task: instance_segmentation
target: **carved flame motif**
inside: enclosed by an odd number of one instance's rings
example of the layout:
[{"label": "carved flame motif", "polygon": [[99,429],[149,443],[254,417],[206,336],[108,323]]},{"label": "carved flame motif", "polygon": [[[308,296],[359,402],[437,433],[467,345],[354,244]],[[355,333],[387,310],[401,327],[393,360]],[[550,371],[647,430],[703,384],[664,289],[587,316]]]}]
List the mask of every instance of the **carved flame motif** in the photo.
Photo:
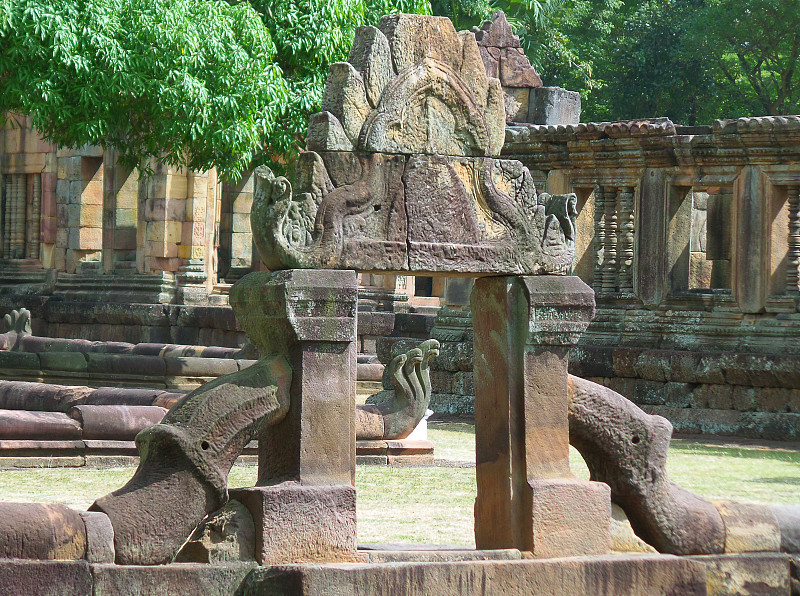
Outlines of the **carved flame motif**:
[{"label": "carved flame motif", "polygon": [[299,157],[294,192],[289,181],[265,169],[258,170],[251,225],[261,257],[269,268],[340,268],[366,271],[451,273],[470,274],[505,273],[510,274],[569,273],[574,253],[575,195],[538,196],[529,171],[519,161],[499,159],[505,136],[505,98],[500,81],[487,75],[474,32],[456,32],[449,19],[416,15],[388,15],[376,27],[358,27],[348,61],[331,65],[320,113],[311,117],[308,134],[308,151]]}]

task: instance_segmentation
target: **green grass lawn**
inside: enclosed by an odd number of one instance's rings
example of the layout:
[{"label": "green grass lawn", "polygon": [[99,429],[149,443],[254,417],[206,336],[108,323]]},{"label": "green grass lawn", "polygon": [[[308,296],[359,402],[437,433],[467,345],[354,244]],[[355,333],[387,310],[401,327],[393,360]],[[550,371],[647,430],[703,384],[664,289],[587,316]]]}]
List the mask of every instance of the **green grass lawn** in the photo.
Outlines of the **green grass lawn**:
[{"label": "green grass lawn", "polygon": [[[430,467],[409,467],[357,466],[359,542],[410,542],[473,545],[472,509],[476,491],[474,461],[474,428],[471,424],[454,422],[431,422],[429,429],[429,439],[434,442],[439,465]],[[744,502],[800,504],[800,451],[785,448],[770,449],[754,446],[724,446],[684,440],[674,440],[668,462],[669,477],[684,487],[710,499],[730,499]],[[105,468],[42,468],[23,470],[0,470],[0,501],[57,502],[84,510],[95,499],[124,484],[134,472],[134,467]],[[232,487],[253,485],[256,478],[256,466],[236,465],[228,480]],[[588,478],[588,473],[578,453],[572,449],[571,460],[575,473]]]}]

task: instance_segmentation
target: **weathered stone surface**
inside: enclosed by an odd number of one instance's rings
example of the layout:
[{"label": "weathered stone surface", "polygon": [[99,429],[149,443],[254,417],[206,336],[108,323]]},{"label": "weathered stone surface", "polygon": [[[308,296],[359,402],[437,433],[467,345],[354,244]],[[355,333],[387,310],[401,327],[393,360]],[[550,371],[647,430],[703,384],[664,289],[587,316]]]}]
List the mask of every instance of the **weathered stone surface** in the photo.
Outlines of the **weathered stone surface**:
[{"label": "weathered stone surface", "polygon": [[499,78],[502,85],[506,87],[519,88],[527,88],[542,87],[542,82],[540,77],[533,67],[521,48],[503,48],[500,55]]},{"label": "weathered stone surface", "polygon": [[788,556],[778,553],[746,553],[748,554],[695,556],[688,559],[705,564],[707,579],[707,596],[790,596],[790,573]]},{"label": "weathered stone surface", "polygon": [[578,124],[580,120],[581,106],[580,93],[568,91],[558,87],[537,87],[531,89],[528,114],[529,122],[542,125],[561,125]]},{"label": "weathered stone surface", "polygon": [[91,565],[93,588],[92,596],[172,596],[176,594],[194,594],[208,596],[229,596],[236,593],[246,576],[255,568],[255,564],[243,562],[211,565],[187,563],[153,566],[133,566],[98,564]]},{"label": "weathered stone surface", "polygon": [[336,62],[331,65],[323,94],[322,111],[331,113],[339,121],[346,136],[354,144],[357,140],[365,120],[370,113],[371,109],[366,96],[366,91],[362,77],[352,64],[345,62]]},{"label": "weathered stone surface", "polygon": [[746,504],[729,501],[716,501],[712,503],[719,512],[725,527],[725,553],[735,553],[768,551],[777,552],[781,550],[781,533],[776,516],[770,507],[766,505]]},{"label": "weathered stone surface", "polygon": [[570,402],[569,406],[570,442],[582,455],[594,479],[609,484],[612,500],[624,509],[635,532],[661,552],[677,554],[710,554],[723,552],[725,547],[725,528],[721,516],[712,504],[670,482],[666,472],[666,460],[672,428],[667,419],[648,415],[622,396],[600,385],[569,375]]},{"label": "weathered stone surface", "polygon": [[319,112],[311,115],[307,135],[307,146],[310,151],[349,151],[353,150],[354,144],[347,136],[339,120],[331,112]]},{"label": "weathered stone surface", "polygon": [[120,441],[133,440],[140,431],[160,422],[168,410],[157,406],[129,406],[107,405],[80,405],[72,407],[68,415],[82,426],[82,438],[94,440],[116,440]]},{"label": "weathered stone surface", "polygon": [[772,505],[771,507],[777,521],[780,530],[781,540],[780,550],[784,552],[793,553],[800,553],[800,507],[793,505]]},{"label": "weathered stone surface", "polygon": [[381,392],[370,398],[367,406],[359,406],[356,413],[356,439],[405,439],[417,426],[422,419],[428,407],[431,391],[429,362],[439,354],[439,342],[434,339],[425,341],[409,351],[394,358],[384,371],[385,385],[390,382],[394,389]]},{"label": "weathered stone surface", "polygon": [[635,552],[646,553],[657,553],[656,549],[644,541],[635,534],[625,513],[617,504],[611,503],[611,547],[612,551],[635,553]]},{"label": "weathered stone surface", "polygon": [[0,558],[39,559],[80,559],[85,556],[87,547],[87,537],[83,520],[78,512],[62,505],[26,503],[0,503]]},{"label": "weathered stone surface", "polygon": [[328,595],[355,596],[359,594],[389,594],[455,596],[467,594],[535,594],[545,596],[562,596],[566,594],[612,594],[620,596],[700,596],[705,594],[705,570],[699,563],[673,557],[642,555],[632,557],[615,555],[546,560],[471,561],[446,563],[395,563],[360,565],[290,565],[261,568],[253,572],[242,585],[243,594],[252,596],[266,594],[316,596]]},{"label": "weathered stone surface", "polygon": [[8,559],[0,559],[0,591],[11,596],[23,595],[38,596],[94,596],[93,587],[93,580],[89,564],[85,561],[63,561]]},{"label": "weathered stone surface", "polygon": [[460,70],[462,57],[461,44],[452,22],[447,17],[435,17],[407,14],[384,15],[378,27],[385,35],[390,45],[392,61],[395,72],[399,73],[432,58],[442,63],[454,71]]},{"label": "weathered stone surface", "polygon": [[123,487],[96,501],[91,508],[108,514],[114,529],[116,561],[121,564],[156,564],[170,562],[202,518],[227,502],[227,474],[236,458],[260,429],[281,419],[287,412],[292,371],[284,356],[270,355],[245,370],[211,381],[184,397],[160,423],[139,433],[135,438],[142,461],[132,479]]},{"label": "weathered stone surface", "polygon": [[60,440],[81,439],[81,425],[65,414],[58,412],[46,412],[15,410],[0,410],[0,436],[4,439],[41,439]]},{"label": "weathered stone surface", "polygon": [[102,513],[90,511],[81,511],[79,514],[85,524],[87,545],[85,559],[91,563],[114,563],[115,558],[114,543],[114,534],[113,527],[108,517]]},{"label": "weathered stone surface", "polygon": [[261,354],[285,354],[293,371],[289,412],[282,421],[259,435],[259,485],[266,485],[288,480],[296,480],[306,484],[346,484],[354,482],[355,441],[356,325],[357,283],[354,271],[320,270],[290,270],[271,273],[252,273],[239,280],[231,290],[230,298],[251,341]]},{"label": "weathered stone surface", "polygon": [[538,558],[555,558],[567,555],[600,555],[608,553],[611,545],[610,530],[611,504],[610,488],[602,482],[590,482],[575,478],[546,479],[529,479],[532,497],[532,526],[533,542],[531,553]]},{"label": "weathered stone surface", "polygon": [[520,48],[520,41],[518,36],[514,34],[512,29],[503,11],[496,11],[490,20],[485,20],[480,29],[474,26],[473,31],[479,44],[483,46],[501,48],[511,47],[516,48]]},{"label": "weathered stone surface", "polygon": [[372,108],[376,107],[387,84],[396,74],[393,68],[391,53],[388,40],[382,31],[372,26],[361,26],[356,29],[354,40],[347,60],[360,74],[364,82],[367,98]]},{"label": "weathered stone surface", "polygon": [[475,527],[477,548],[518,548],[542,556],[601,552],[609,549],[610,500],[607,487],[575,480],[569,471],[569,446],[567,354],[594,314],[594,295],[584,284],[574,277],[482,277],[476,281],[472,294],[472,310],[474,316],[476,451],[476,473],[478,488],[475,509]]},{"label": "weathered stone surface", "polygon": [[406,222],[402,176],[405,161],[402,156],[368,155],[350,155],[358,163],[361,174],[359,179],[335,189],[316,200],[307,192],[293,197],[290,183],[284,178],[275,178],[267,168],[257,168],[254,205],[251,216],[256,244],[266,264],[273,269],[293,267],[376,269],[402,270],[406,268]]},{"label": "weathered stone surface", "polygon": [[[468,85],[455,70],[441,62],[428,58],[416,66],[402,70],[386,87],[380,102],[366,119],[358,146],[362,150],[386,153],[494,156],[499,154],[500,146],[490,144],[490,126],[504,125],[505,113],[503,108],[501,122],[488,121],[486,109],[481,109]],[[497,112],[487,113],[495,116]]]},{"label": "weathered stone surface", "polygon": [[271,486],[261,486],[231,490],[231,496],[245,505],[253,517],[256,530],[256,560],[262,565],[270,565],[303,562],[333,562],[340,561],[355,562],[363,560],[356,552],[356,541],[355,488],[349,485],[304,486],[294,482],[287,482]]},{"label": "weathered stone surface", "polygon": [[198,527],[176,557],[175,562],[221,563],[239,561],[255,561],[255,528],[252,516],[247,508],[238,500],[230,500],[224,507],[208,516]]},{"label": "weathered stone surface", "polygon": [[408,265],[412,271],[451,271],[465,273],[565,273],[571,266],[574,237],[575,195],[551,196],[544,193],[537,196],[530,174],[519,162],[487,159],[460,159],[437,156],[415,156],[410,159],[404,176],[409,245]]}]

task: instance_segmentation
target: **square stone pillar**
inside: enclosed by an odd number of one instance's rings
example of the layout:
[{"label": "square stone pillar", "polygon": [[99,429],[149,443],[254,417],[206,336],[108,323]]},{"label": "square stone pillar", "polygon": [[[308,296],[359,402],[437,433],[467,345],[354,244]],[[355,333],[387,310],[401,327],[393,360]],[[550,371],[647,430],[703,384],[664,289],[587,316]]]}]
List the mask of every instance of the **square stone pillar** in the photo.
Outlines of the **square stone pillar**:
[{"label": "square stone pillar", "polygon": [[606,553],[610,546],[610,488],[605,484],[580,480],[571,475],[569,464],[568,381],[568,353],[594,315],[594,292],[577,277],[545,276],[482,277],[476,281],[471,300],[474,325],[474,364],[476,435],[477,493],[475,512],[476,545],[478,549],[517,548],[540,558]]},{"label": "square stone pillar", "polygon": [[263,430],[259,436],[259,475],[256,487],[231,491],[232,497],[242,501],[251,511],[257,527],[257,560],[262,564],[319,561],[358,561],[356,550],[355,473],[355,420],[357,279],[354,271],[330,270],[288,270],[273,273],[255,272],[240,279],[231,290],[231,301],[242,326],[261,355],[279,353],[286,356],[292,367],[290,410],[279,423]]}]

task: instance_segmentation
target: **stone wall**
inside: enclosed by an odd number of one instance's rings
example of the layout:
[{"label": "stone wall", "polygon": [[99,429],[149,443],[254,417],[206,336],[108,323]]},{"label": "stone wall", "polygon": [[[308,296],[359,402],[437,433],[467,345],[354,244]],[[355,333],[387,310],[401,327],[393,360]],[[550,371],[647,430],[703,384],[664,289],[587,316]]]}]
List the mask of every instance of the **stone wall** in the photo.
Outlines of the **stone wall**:
[{"label": "stone wall", "polygon": [[[516,125],[507,128],[503,154],[520,160],[532,171],[538,187],[552,193],[575,192],[578,197],[576,273],[596,290],[597,315],[570,358],[572,372],[609,386],[652,412],[668,416],[679,432],[733,435],[783,440],[800,440],[800,302],[797,271],[800,264],[800,116],[720,120],[706,127],[680,127],[667,119],[554,126]],[[471,328],[463,300],[443,309],[431,334],[443,342],[441,356],[433,366],[450,366],[435,376],[434,408],[441,412],[470,414],[472,405],[469,384]]]}]

